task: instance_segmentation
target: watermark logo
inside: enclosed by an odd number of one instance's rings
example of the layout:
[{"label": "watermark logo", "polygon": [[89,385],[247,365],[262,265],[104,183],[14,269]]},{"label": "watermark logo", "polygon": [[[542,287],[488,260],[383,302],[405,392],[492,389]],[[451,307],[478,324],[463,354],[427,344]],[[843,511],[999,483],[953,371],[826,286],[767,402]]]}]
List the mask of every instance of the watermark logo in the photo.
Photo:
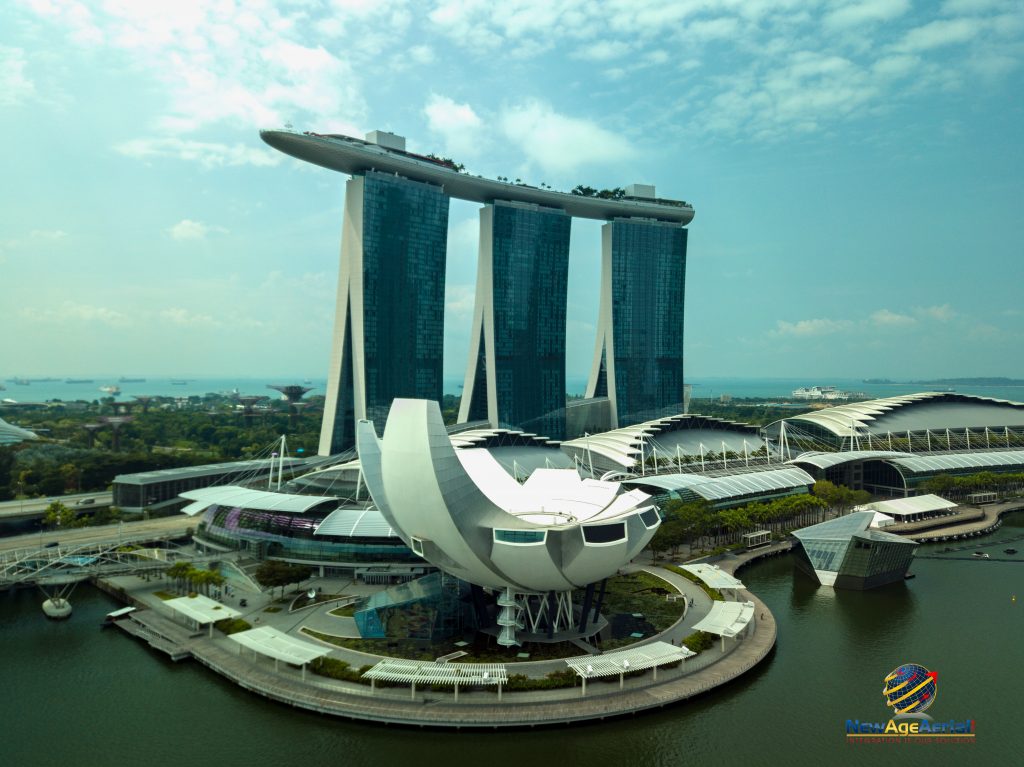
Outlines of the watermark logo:
[{"label": "watermark logo", "polygon": [[882,693],[886,704],[893,712],[893,716],[886,722],[855,719],[846,719],[845,731],[848,742],[862,743],[875,742],[895,743],[904,742],[928,742],[973,743],[975,738],[975,720],[967,718],[937,721],[925,713],[936,701],[938,689],[938,673],[915,663],[906,663],[899,666],[884,677]]},{"label": "watermark logo", "polygon": [[912,663],[899,666],[885,677],[885,685],[882,691],[888,706],[893,708],[896,715],[912,713],[921,714],[933,704],[937,691],[937,672],[930,671],[921,665]]}]

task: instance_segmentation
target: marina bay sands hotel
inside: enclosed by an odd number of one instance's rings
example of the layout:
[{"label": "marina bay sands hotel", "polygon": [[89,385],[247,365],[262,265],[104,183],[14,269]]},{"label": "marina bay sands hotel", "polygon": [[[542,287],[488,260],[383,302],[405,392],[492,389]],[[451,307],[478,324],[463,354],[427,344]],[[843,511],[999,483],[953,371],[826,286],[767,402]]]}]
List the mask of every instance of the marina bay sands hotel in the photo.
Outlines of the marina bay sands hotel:
[{"label": "marina bay sands hotel", "polygon": [[[319,452],[324,455],[342,452],[354,445],[356,421],[367,418],[382,428],[394,397],[441,400],[443,353],[446,255],[449,202],[452,197],[481,203],[478,277],[469,356],[458,421],[485,422],[494,428],[514,428],[555,439],[625,426],[684,411],[683,320],[687,229],[695,210],[685,202],[656,198],[652,186],[632,185],[617,199],[568,193],[467,175],[450,161],[408,152],[402,137],[376,130],[365,138],[265,129],[260,135],[268,145],[299,159],[350,175],[346,189],[334,339]],[[565,370],[568,257],[572,216],[604,221],[597,341],[585,398],[567,408]]]}]

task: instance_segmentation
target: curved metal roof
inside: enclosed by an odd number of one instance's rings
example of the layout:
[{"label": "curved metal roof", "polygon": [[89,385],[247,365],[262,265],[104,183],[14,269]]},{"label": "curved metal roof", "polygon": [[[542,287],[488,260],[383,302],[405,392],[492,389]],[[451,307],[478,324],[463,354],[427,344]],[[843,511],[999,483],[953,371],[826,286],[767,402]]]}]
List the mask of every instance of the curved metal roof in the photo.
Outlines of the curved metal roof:
[{"label": "curved metal roof", "polygon": [[571,216],[609,221],[617,217],[641,217],[685,225],[693,219],[694,210],[688,203],[660,204],[655,201],[600,199],[494,180],[455,171],[425,159],[350,137],[337,135],[328,136],[287,130],[260,130],[260,136],[269,145],[296,158],[333,170],[353,175],[370,170],[395,173],[409,179],[443,186],[445,193],[456,198],[485,203],[501,200],[519,201],[562,209]]},{"label": "curved metal roof", "polygon": [[340,500],[336,497],[329,497],[280,493],[229,485],[204,488],[182,492],[179,496],[195,502],[182,509],[184,513],[194,515],[214,504],[257,510],[300,514],[309,511],[320,505],[335,504]]},{"label": "curved metal roof", "polygon": [[720,501],[738,497],[775,492],[814,484],[814,478],[805,471],[796,467],[714,477],[695,473],[663,474],[625,480],[624,484],[638,485],[658,488],[668,491],[690,491],[709,501]]},{"label": "curved metal roof", "polygon": [[348,508],[335,510],[325,518],[315,530],[314,535],[319,536],[328,535],[332,536],[358,538],[370,538],[399,537],[378,509],[356,509]]},{"label": "curved metal roof", "polygon": [[809,464],[819,469],[823,470],[848,463],[865,460],[895,458],[912,455],[912,453],[889,451],[852,450],[854,451],[830,452],[805,452],[785,463],[790,464]]},{"label": "curved metal roof", "polygon": [[[916,431],[991,427],[1024,425],[1024,404],[1012,401],[948,392],[925,392],[846,404],[814,411],[783,419],[788,423],[809,423],[825,429],[840,437],[862,436],[869,431],[875,434],[902,431]],[[1013,413],[1012,421],[995,424],[991,416],[993,408],[999,408],[1003,414]],[[912,411],[920,417],[893,419],[894,414],[909,415]],[[925,409],[913,408],[924,404],[939,406]],[[966,404],[976,408],[968,411],[961,407]],[[961,406],[954,411],[949,406]],[[984,406],[985,412],[981,412],[978,406]],[[952,412],[956,412],[956,419],[951,418]]]},{"label": "curved metal roof", "polygon": [[1004,450],[1000,451],[982,451],[966,453],[957,453],[914,455],[905,454],[901,457],[888,459],[888,462],[912,473],[925,473],[971,469],[999,468],[1017,466],[1024,470],[1024,450]]},{"label": "curved metal roof", "polygon": [[[671,432],[700,431],[712,430],[723,435],[733,434],[733,441],[746,437],[757,441],[749,446],[755,450],[762,444],[755,427],[718,418],[696,414],[681,414],[674,416],[653,420],[605,432],[564,441],[561,448],[569,454],[581,455],[588,452],[602,456],[616,465],[629,469],[635,466],[638,458],[645,454],[644,445],[652,440],[656,443],[661,435]],[[713,444],[706,446],[710,452],[719,449],[721,444]],[[725,437],[728,449],[735,450],[736,446]]]},{"label": "curved metal roof", "polygon": [[0,445],[16,444],[26,440],[32,440],[39,438],[34,432],[12,425],[0,418]]}]

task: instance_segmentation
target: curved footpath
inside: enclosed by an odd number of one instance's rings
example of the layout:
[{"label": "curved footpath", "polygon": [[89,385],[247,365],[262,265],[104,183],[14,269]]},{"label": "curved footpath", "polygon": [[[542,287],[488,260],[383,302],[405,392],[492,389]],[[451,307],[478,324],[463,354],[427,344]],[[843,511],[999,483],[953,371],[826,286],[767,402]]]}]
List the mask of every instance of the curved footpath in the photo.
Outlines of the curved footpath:
[{"label": "curved footpath", "polygon": [[[660,668],[656,683],[651,672],[625,680],[621,691],[616,677],[590,681],[584,698],[579,687],[538,691],[504,692],[500,703],[495,692],[488,690],[461,690],[457,704],[451,691],[439,692],[417,690],[415,697],[407,687],[372,690],[364,685],[323,678],[288,667],[276,671],[271,660],[239,655],[238,645],[224,637],[197,636],[152,608],[135,612],[130,631],[159,649],[176,648],[180,657],[190,655],[204,665],[242,687],[271,700],[318,713],[380,723],[443,728],[496,728],[549,726],[624,716],[681,702],[732,681],[761,662],[772,650],[776,641],[776,622],[765,604],[748,591],[741,591],[739,597],[755,603],[757,620],[753,634],[740,641],[728,641],[723,655],[716,645],[674,669]],[[710,608],[710,601],[693,583],[657,566],[633,566],[658,576],[683,593],[694,596],[695,608],[665,631],[647,641],[679,641]],[[551,670],[566,670],[565,661],[538,661],[512,664],[508,671],[538,677]],[[730,558],[719,565],[731,572],[755,558],[779,551],[779,546]],[[105,583],[106,589],[132,600],[131,590]],[[358,653],[368,663],[381,658]]]}]

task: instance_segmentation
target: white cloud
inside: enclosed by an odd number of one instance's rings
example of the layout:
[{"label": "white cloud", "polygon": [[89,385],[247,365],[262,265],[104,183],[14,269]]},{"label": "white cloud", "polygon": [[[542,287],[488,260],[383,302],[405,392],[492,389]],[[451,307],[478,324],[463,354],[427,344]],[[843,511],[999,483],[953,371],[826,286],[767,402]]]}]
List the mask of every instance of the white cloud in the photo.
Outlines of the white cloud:
[{"label": "white cloud", "polygon": [[59,229],[49,230],[45,230],[35,229],[30,232],[30,237],[34,239],[48,241],[55,241],[64,239],[69,235],[64,231]]},{"label": "white cloud", "polygon": [[471,320],[474,309],[475,295],[474,285],[462,284],[446,284],[445,293],[445,311],[451,318],[467,323]]},{"label": "white cloud", "polygon": [[110,326],[126,326],[131,324],[132,320],[126,315],[116,310],[105,307],[96,306],[70,301],[66,301],[54,308],[41,306],[24,308],[21,312],[21,316],[31,321],[72,325],[79,322],[98,323]]},{"label": "white cloud", "polygon": [[[328,50],[311,35],[310,9],[291,5],[185,2],[155,3],[114,0],[89,8],[78,2],[57,3],[46,0],[31,0],[27,8],[42,20],[69,33],[72,43],[106,54],[112,66],[144,74],[163,89],[167,105],[158,123],[169,134],[180,134],[218,123],[243,128],[280,125],[289,120],[310,121],[325,131],[362,121],[366,111],[358,68],[353,61],[357,50],[366,55],[380,51],[384,37],[401,24],[401,2],[385,17],[356,3],[331,10],[344,21],[346,35],[353,45],[343,48],[345,58]],[[378,33],[375,37],[362,28],[372,24]]]},{"label": "white cloud", "polygon": [[173,239],[180,241],[205,239],[206,235],[211,231],[211,227],[199,222],[188,219],[184,219],[170,227],[167,231]]},{"label": "white cloud", "polygon": [[206,314],[193,312],[181,307],[175,307],[161,310],[159,314],[160,319],[173,324],[181,326],[200,327],[216,327],[222,324],[211,316]]},{"label": "white cloud", "polygon": [[26,73],[27,63],[23,49],[0,45],[0,107],[7,107],[16,106],[23,103],[35,94],[35,85]]},{"label": "white cloud", "polygon": [[853,327],[853,323],[848,320],[834,320],[826,318],[816,318],[791,322],[779,320],[776,328],[771,334],[778,336],[786,336],[807,337],[828,335],[845,331]]},{"label": "white cloud", "polygon": [[126,156],[141,159],[160,157],[173,157],[184,160],[197,162],[207,168],[244,165],[265,166],[277,165],[283,156],[265,147],[247,145],[238,143],[230,145],[222,143],[197,141],[171,137],[134,139],[114,146],[115,150]]},{"label": "white cloud", "polygon": [[910,30],[905,36],[900,47],[913,51],[925,51],[944,46],[966,43],[976,37],[981,31],[985,24],[981,19],[973,18],[957,18],[936,20]]},{"label": "white cloud", "polygon": [[870,318],[873,324],[877,326],[908,326],[916,323],[916,319],[910,316],[893,312],[883,308],[872,313]]},{"label": "white cloud", "polygon": [[448,97],[432,93],[423,110],[430,130],[440,135],[444,142],[446,152],[456,155],[478,155],[480,151],[480,144],[483,138],[483,122],[469,104],[459,103]]},{"label": "white cloud", "polygon": [[956,316],[956,312],[948,304],[932,306],[920,308],[916,310],[918,314],[928,318],[944,322],[949,320]]},{"label": "white cloud", "polygon": [[586,164],[627,161],[637,156],[637,150],[623,137],[609,131],[588,120],[559,114],[549,105],[536,100],[503,109],[499,119],[500,127],[508,140],[519,147],[525,156],[543,170],[558,173],[569,173]]},{"label": "white cloud", "polygon": [[906,13],[910,7],[910,0],[858,0],[833,9],[826,14],[823,21],[825,27],[831,29],[845,29],[866,24],[892,20]]},{"label": "white cloud", "polygon": [[575,58],[591,61],[604,62],[609,61],[613,59],[620,58],[630,52],[631,48],[629,44],[622,41],[614,40],[603,40],[586,45],[573,54]]}]

